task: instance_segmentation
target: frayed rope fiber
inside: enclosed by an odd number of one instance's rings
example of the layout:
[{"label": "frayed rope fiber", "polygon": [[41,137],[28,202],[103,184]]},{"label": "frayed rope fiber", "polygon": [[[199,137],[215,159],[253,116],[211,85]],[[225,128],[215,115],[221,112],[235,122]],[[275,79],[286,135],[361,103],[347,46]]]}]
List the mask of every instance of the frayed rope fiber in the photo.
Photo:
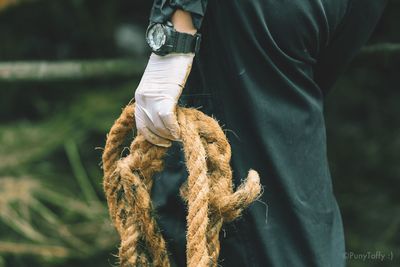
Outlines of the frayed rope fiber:
[{"label": "frayed rope fiber", "polygon": [[[231,149],[227,139],[217,121],[198,110],[190,108],[177,107],[177,116],[181,131],[181,136],[187,169],[189,175],[187,181],[180,187],[180,194],[187,205],[187,244],[186,248],[187,266],[192,267],[217,267],[220,248],[219,235],[223,222],[229,222],[240,216],[242,210],[248,206],[260,196],[261,188],[259,176],[256,171],[250,170],[246,179],[235,192],[233,191],[232,172],[230,165]],[[103,162],[104,178],[103,184],[112,220],[120,236],[119,259],[121,266],[160,267],[170,267],[166,243],[157,224],[150,196],[152,185],[152,176],[163,170],[163,157],[168,149],[153,145],[144,139],[143,135],[137,135],[131,143],[129,155],[121,158],[121,150],[126,137],[135,128],[134,109],[134,104],[129,104],[123,111],[112,127],[108,135],[102,158]]]}]

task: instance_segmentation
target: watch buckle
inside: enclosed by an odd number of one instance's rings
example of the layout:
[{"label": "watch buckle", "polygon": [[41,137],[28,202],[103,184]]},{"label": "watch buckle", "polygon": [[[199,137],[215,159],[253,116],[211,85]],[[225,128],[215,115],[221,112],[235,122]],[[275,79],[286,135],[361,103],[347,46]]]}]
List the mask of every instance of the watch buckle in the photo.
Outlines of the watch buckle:
[{"label": "watch buckle", "polygon": [[197,34],[195,41],[195,45],[194,50],[195,54],[197,54],[200,48],[201,39],[201,35],[199,34]]}]

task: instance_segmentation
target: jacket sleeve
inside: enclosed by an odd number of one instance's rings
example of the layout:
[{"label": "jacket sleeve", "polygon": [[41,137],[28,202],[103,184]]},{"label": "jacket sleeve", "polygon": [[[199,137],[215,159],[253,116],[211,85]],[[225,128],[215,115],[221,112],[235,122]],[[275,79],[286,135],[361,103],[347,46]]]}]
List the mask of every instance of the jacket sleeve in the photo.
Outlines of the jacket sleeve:
[{"label": "jacket sleeve", "polygon": [[150,16],[150,21],[152,22],[163,23],[170,19],[175,9],[181,9],[190,12],[192,15],[193,23],[196,28],[200,29],[203,18],[204,17],[208,0],[154,0],[154,1]]}]

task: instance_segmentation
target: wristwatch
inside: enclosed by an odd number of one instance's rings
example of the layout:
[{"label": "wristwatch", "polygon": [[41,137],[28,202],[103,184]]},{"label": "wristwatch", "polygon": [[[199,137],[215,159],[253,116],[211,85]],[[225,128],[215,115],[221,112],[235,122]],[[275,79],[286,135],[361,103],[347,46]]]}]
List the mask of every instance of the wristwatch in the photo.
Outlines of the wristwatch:
[{"label": "wristwatch", "polygon": [[179,32],[175,30],[172,23],[168,21],[168,22],[164,24],[160,23],[151,23],[148,27],[146,33],[146,40],[153,53],[162,56],[166,55],[170,53],[197,53],[200,47],[201,38],[201,34],[197,33],[193,35],[186,33]]}]

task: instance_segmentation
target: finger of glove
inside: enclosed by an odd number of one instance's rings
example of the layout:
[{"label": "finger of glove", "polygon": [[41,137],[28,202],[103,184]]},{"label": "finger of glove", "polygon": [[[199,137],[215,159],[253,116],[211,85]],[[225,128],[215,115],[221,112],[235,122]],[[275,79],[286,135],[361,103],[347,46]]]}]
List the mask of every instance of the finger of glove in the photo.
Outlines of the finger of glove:
[{"label": "finger of glove", "polygon": [[169,133],[173,138],[173,140],[179,140],[180,138],[180,127],[177,120],[176,114],[173,112],[169,112],[167,113],[159,113],[160,118],[162,121],[165,127],[169,132]]},{"label": "finger of glove", "polygon": [[161,119],[157,112],[154,110],[152,111],[145,108],[139,105],[137,105],[135,111],[135,115],[137,122],[137,128],[141,128],[146,127],[153,133],[162,138],[170,140],[174,140],[174,137],[170,134],[168,129],[165,128],[164,124]]},{"label": "finger of glove", "polygon": [[161,137],[152,132],[149,128],[145,127],[143,127],[138,129],[138,132],[144,136],[146,140],[155,145],[162,147],[170,147],[172,144],[173,143],[169,140]]},{"label": "finger of glove", "polygon": [[155,145],[161,146],[163,147],[167,147],[171,146],[171,142],[168,140],[159,136],[151,131],[146,125],[151,123],[151,121],[147,118],[145,113],[142,113],[140,109],[136,109],[135,114],[136,126],[138,130],[138,132],[144,136],[146,140]]},{"label": "finger of glove", "polygon": [[171,132],[168,124],[166,125],[164,121],[162,115],[163,117],[162,112],[156,112],[158,113],[154,114],[156,116],[153,116],[152,123],[146,124],[146,125],[151,131],[159,136],[172,141],[177,140],[176,135],[176,131]]},{"label": "finger of glove", "polygon": [[148,114],[147,117],[146,123],[144,123],[144,127],[145,125],[151,132],[164,139],[167,139],[172,141],[176,140],[175,136],[171,133],[169,129],[165,126],[159,112],[156,113],[158,114],[152,114],[152,119],[148,118]]}]

